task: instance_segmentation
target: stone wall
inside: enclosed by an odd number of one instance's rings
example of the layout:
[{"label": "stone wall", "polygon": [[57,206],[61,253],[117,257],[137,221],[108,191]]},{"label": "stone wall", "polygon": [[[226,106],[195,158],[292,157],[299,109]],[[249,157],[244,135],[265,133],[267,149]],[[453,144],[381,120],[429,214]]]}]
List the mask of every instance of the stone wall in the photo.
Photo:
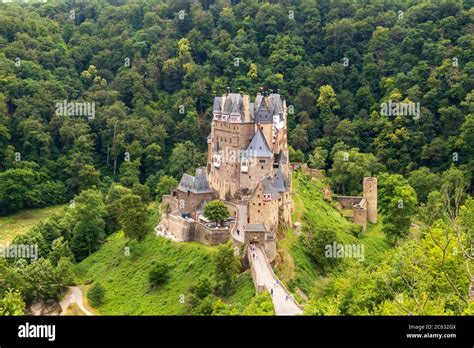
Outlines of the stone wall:
[{"label": "stone wall", "polygon": [[359,206],[355,206],[353,209],[353,213],[352,222],[354,223],[362,226],[364,232],[365,232],[367,223],[367,209],[364,208]]},{"label": "stone wall", "polygon": [[250,191],[254,190],[259,183],[267,176],[272,175],[273,177],[273,158],[257,158],[248,168],[248,172],[246,173],[240,172],[240,189],[246,189]]},{"label": "stone wall", "polygon": [[176,211],[178,210],[178,201],[176,197],[169,195],[163,195],[162,198],[162,207],[163,211],[167,212]]},{"label": "stone wall", "polygon": [[367,201],[368,221],[374,224],[377,222],[377,178],[373,177],[365,177],[363,183],[363,194]]},{"label": "stone wall", "polygon": [[215,198],[215,193],[207,193],[195,194],[191,192],[183,192],[177,189],[176,194],[177,194],[178,206],[179,208],[184,207],[178,211],[182,212],[187,212],[194,213],[200,206],[204,202],[209,202]]},{"label": "stone wall", "polygon": [[178,241],[187,241],[194,240],[193,236],[195,232],[196,226],[196,221],[189,219],[185,219],[180,216],[168,213],[164,213],[159,224],[163,225],[166,230],[174,235]]},{"label": "stone wall", "polygon": [[267,239],[264,244],[264,249],[267,256],[269,262],[273,262],[277,254],[276,241],[275,237],[270,239]]},{"label": "stone wall", "polygon": [[231,226],[228,228],[212,228],[205,225],[201,223],[197,223],[196,228],[196,241],[208,245],[215,245],[225,243],[230,239],[230,233],[233,226]]},{"label": "stone wall", "polygon": [[339,195],[334,197],[337,202],[341,204],[342,209],[352,209],[354,205],[358,204],[363,198],[364,197],[350,196],[339,196]]},{"label": "stone wall", "polygon": [[293,209],[293,204],[290,192],[286,192],[282,193],[279,199],[279,219],[287,225],[290,226],[292,223],[292,219],[291,217]]},{"label": "stone wall", "polygon": [[278,199],[274,199],[269,201],[263,201],[263,191],[256,191],[254,195],[251,198],[249,204],[249,223],[263,223],[267,231],[272,231],[276,232],[278,228],[279,215]]},{"label": "stone wall", "polygon": [[[209,183],[214,190],[218,192],[221,199],[225,199],[227,194],[233,195],[240,189],[240,151],[246,149],[255,131],[255,124],[251,123],[229,123],[221,121],[214,121],[212,126],[211,135],[211,141],[208,145],[209,154],[208,152],[208,163]],[[214,167],[213,160],[214,146],[219,141],[222,157],[222,161],[219,168]],[[234,159],[227,155],[229,150],[233,150],[236,155]]]}]

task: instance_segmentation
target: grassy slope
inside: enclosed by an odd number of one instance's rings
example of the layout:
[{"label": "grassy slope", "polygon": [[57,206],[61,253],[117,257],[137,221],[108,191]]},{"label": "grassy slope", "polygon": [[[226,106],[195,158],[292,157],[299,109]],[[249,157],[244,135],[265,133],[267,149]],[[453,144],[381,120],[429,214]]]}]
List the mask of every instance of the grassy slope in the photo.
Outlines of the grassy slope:
[{"label": "grassy slope", "polygon": [[[365,234],[359,240],[348,232],[351,223],[346,220],[339,211],[328,202],[324,200],[322,192],[324,184],[315,178],[306,182],[294,175],[293,180],[293,197],[295,208],[293,215],[293,222],[301,222],[303,226],[312,226],[316,231],[320,228],[329,228],[336,231],[340,243],[354,244],[363,243],[365,250],[365,259],[362,266],[368,266],[377,263],[389,246],[381,230],[382,226],[380,222],[375,225],[369,225]],[[295,289],[299,288],[310,298],[317,296],[329,281],[345,277],[346,272],[351,272],[352,267],[356,266],[359,261],[353,260],[345,260],[341,265],[324,276],[311,261],[305,252],[299,237],[294,229],[289,229],[285,234],[284,238],[280,239],[278,246],[282,260],[276,267],[276,271],[289,286],[300,301],[305,302]]]},{"label": "grassy slope", "polygon": [[18,235],[26,233],[31,228],[42,220],[46,219],[55,213],[61,211],[66,205],[60,205],[39,209],[25,210],[9,216],[0,217],[0,245],[4,245],[9,243]]},{"label": "grassy slope", "polygon": [[[166,239],[149,234],[144,241],[131,246],[131,255],[127,257],[123,254],[126,241],[122,233],[117,233],[110,236],[101,249],[77,265],[76,269],[79,276],[79,282],[99,281],[106,289],[106,302],[97,309],[103,315],[183,315],[188,314],[187,305],[180,302],[180,295],[188,295],[188,290],[200,276],[212,276],[211,260],[216,248],[194,243],[174,243]],[[172,266],[170,279],[165,285],[156,289],[150,289],[148,282],[148,274],[153,261],[161,260]],[[240,276],[236,286],[237,290],[234,294],[223,301],[246,305],[255,294],[250,274],[246,272]]]}]

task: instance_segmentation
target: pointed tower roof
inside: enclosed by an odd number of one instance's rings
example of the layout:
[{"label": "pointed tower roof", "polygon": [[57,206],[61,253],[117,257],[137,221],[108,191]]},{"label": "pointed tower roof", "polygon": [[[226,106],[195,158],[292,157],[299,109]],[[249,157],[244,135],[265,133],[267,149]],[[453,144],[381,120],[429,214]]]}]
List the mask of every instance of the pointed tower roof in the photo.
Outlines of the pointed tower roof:
[{"label": "pointed tower roof", "polygon": [[220,112],[221,110],[221,106],[222,98],[220,97],[214,97],[213,110],[215,112]]},{"label": "pointed tower roof", "polygon": [[179,184],[178,189],[183,192],[191,192],[196,194],[205,193],[210,193],[214,192],[210,188],[208,182],[205,171],[206,168],[200,167],[196,169],[196,175],[194,176],[185,173],[182,177]]},{"label": "pointed tower roof", "polygon": [[271,199],[275,199],[279,197],[279,193],[277,189],[272,185],[272,183],[269,178],[265,177],[262,181],[263,192],[264,194],[268,194],[271,198]]},{"label": "pointed tower roof", "polygon": [[258,129],[247,148],[248,153],[252,154],[256,152],[256,157],[271,158],[273,157],[273,154],[268,145],[263,134],[261,129]]},{"label": "pointed tower roof", "polygon": [[280,164],[275,174],[272,182],[272,186],[279,192],[287,192],[288,190],[288,179],[286,175],[285,171],[282,165]]}]

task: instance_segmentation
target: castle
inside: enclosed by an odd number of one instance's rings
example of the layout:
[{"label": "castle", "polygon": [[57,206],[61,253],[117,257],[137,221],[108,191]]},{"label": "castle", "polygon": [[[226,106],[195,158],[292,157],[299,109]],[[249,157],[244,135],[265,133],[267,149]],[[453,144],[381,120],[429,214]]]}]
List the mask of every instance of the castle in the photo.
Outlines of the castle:
[{"label": "castle", "polygon": [[[159,226],[164,233],[170,233],[174,239],[181,241],[197,241],[211,245],[223,243],[232,238],[236,244],[261,243],[270,261],[274,259],[276,252],[276,233],[280,224],[291,224],[292,201],[291,196],[291,178],[287,142],[287,110],[285,101],[277,94],[270,93],[258,94],[252,103],[248,95],[237,93],[229,93],[214,98],[211,131],[207,139],[208,149],[207,166],[196,169],[195,177],[184,173],[178,186],[171,194],[163,197],[164,212]],[[215,226],[202,215],[205,204],[214,199],[220,199],[225,203],[233,218],[222,226]]]},{"label": "castle", "polygon": [[[270,93],[258,94],[252,103],[248,95],[237,93],[228,93],[214,99],[212,115],[211,131],[207,139],[208,150],[206,166],[197,168],[194,176],[184,173],[178,185],[169,195],[164,195],[162,201],[163,213],[156,232],[178,241],[195,241],[209,245],[215,245],[232,240],[237,245],[259,243],[264,249],[269,261],[275,260],[276,252],[276,235],[280,224],[291,225],[291,215],[293,207],[291,196],[292,188],[287,139],[287,110],[285,101],[277,94]],[[365,177],[363,184],[363,193],[362,197],[340,196],[335,197],[344,215],[351,221],[362,226],[365,232],[367,222],[376,223],[377,217],[377,179],[373,177]],[[224,202],[232,217],[219,227],[203,216],[205,203],[218,198]]]}]

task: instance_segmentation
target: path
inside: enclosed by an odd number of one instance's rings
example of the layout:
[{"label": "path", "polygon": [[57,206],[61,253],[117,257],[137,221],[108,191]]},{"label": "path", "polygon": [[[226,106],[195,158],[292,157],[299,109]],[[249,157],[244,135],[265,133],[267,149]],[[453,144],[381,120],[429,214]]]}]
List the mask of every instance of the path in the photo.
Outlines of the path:
[{"label": "path", "polygon": [[[297,304],[292,296],[281,283],[276,276],[273,271],[270,264],[269,264],[265,254],[260,245],[255,245],[254,254],[255,252],[255,258],[253,258],[252,251],[249,250],[249,257],[251,265],[256,275],[257,281],[257,286],[263,285],[270,294],[272,288],[273,290],[272,299],[276,315],[295,315],[302,314],[302,309]],[[275,285],[277,281],[279,285]]]},{"label": "path", "polygon": [[[244,230],[245,226],[247,223],[247,205],[236,205],[237,209],[237,215],[236,219],[237,227],[235,231],[232,236],[235,240],[243,244],[244,242]],[[239,232],[239,234],[237,234],[237,229]]]},{"label": "path", "polygon": [[60,302],[60,303],[62,310],[61,315],[66,315],[67,308],[68,308],[70,304],[75,303],[77,303],[78,307],[88,316],[93,316],[94,314],[89,311],[84,305],[83,302],[83,298],[82,291],[79,286],[72,286],[71,288],[70,286],[68,291],[64,297]]}]

